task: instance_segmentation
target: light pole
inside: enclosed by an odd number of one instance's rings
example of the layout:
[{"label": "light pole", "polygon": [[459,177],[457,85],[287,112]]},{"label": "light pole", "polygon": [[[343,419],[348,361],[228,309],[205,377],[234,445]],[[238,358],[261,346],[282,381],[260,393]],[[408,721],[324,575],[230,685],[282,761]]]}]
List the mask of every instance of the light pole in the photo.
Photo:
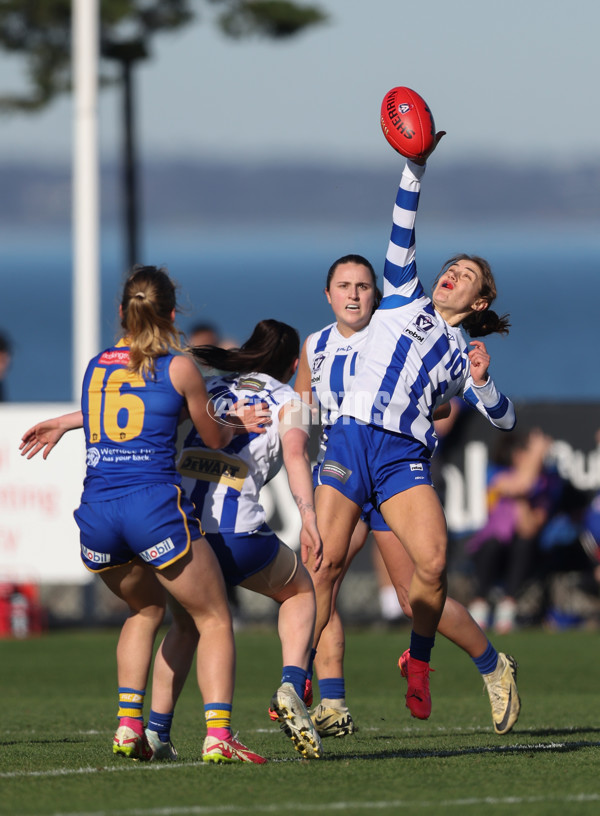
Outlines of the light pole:
[{"label": "light pole", "polygon": [[120,42],[105,40],[102,44],[102,56],[120,62],[123,90],[123,141],[122,174],[123,211],[124,219],[127,269],[139,262],[139,222],[140,218],[137,171],[137,147],[135,125],[135,107],[133,73],[134,64],[138,61],[147,58],[148,53],[144,39],[140,37]]}]

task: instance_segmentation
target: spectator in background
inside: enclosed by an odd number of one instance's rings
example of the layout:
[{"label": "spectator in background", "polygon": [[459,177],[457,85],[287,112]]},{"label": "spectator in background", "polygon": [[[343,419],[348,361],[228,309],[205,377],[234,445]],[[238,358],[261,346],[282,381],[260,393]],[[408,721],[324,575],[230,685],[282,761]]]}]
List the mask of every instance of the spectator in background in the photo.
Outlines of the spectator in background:
[{"label": "spectator in background", "polygon": [[539,536],[552,511],[557,487],[557,476],[544,463],[553,440],[535,428],[524,436],[517,433],[502,438],[493,457],[494,470],[488,483],[488,522],[466,543],[466,552],[471,558],[474,569],[474,598],[468,610],[482,629],[490,625],[494,592],[502,593],[493,610],[493,626],[498,633],[507,633],[514,628],[517,610],[517,599],[526,582],[533,576],[539,550]]},{"label": "spectator in background", "polygon": [[219,345],[219,334],[215,326],[209,323],[197,323],[192,326],[188,333],[188,338],[190,346],[213,345]]},{"label": "spectator in background", "polygon": [[0,330],[0,403],[7,399],[4,385],[4,381],[10,365],[12,357],[12,347],[8,335],[4,332]]},{"label": "spectator in background", "polygon": [[188,333],[188,339],[190,346],[202,346],[207,345],[216,346],[223,349],[229,349],[236,348],[238,344],[233,338],[227,337],[222,337],[219,331],[213,323],[196,323],[190,329]]},{"label": "spectator in background", "polygon": [[[600,557],[600,492],[594,493],[580,488],[566,479],[557,477],[558,484],[552,515],[540,534],[542,613],[545,624],[553,628],[564,628],[586,624],[597,625],[600,620]],[[600,441],[597,433],[596,444]]]}]

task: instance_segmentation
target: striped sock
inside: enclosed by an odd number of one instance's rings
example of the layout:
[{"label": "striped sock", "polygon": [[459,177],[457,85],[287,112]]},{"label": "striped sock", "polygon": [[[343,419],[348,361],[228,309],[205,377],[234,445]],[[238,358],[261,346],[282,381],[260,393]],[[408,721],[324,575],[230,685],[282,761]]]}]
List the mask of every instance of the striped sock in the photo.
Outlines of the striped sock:
[{"label": "striped sock", "polygon": [[138,690],[126,687],[118,687],[119,707],[117,715],[118,718],[126,717],[134,719],[138,719],[143,721],[143,709],[145,690]]},{"label": "striped sock", "polygon": [[498,659],[498,654],[496,650],[489,640],[486,650],[478,658],[472,658],[473,661],[482,675],[488,674],[494,671],[497,665]]},{"label": "striped sock", "polygon": [[205,716],[207,728],[207,735],[221,739],[226,739],[231,737],[231,719],[232,705],[223,703],[212,703],[204,706]]}]

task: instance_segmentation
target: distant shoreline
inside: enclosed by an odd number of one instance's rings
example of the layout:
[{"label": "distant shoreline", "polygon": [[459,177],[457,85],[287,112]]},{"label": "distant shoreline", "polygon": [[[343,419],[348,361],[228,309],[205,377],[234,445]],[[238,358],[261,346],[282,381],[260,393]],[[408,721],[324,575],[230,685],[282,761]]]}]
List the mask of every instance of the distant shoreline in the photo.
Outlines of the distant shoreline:
[{"label": "distant shoreline", "polygon": [[[403,163],[381,167],[348,167],[323,163],[272,164],[260,163],[226,163],[222,161],[175,161],[157,160],[143,162],[140,168],[140,212],[145,224],[172,226],[227,223],[248,224],[315,222],[378,224],[388,223],[390,204]],[[557,223],[597,223],[600,216],[600,161],[558,169],[553,166],[503,163],[481,158],[470,163],[439,164],[427,177],[421,217],[446,223],[461,221],[488,222],[492,219]],[[12,226],[65,227],[71,224],[71,167],[17,161],[0,163],[2,187],[11,193],[0,198],[0,228]],[[101,215],[103,226],[119,223],[121,208],[121,178],[118,164],[101,165]]]}]

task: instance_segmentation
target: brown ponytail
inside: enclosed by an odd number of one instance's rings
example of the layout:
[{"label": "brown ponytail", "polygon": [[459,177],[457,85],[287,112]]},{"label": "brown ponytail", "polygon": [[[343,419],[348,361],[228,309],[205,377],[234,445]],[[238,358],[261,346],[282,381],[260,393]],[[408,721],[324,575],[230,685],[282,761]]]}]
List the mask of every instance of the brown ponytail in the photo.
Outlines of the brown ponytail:
[{"label": "brown ponytail", "polygon": [[154,374],[154,358],[165,355],[172,349],[183,351],[179,333],[175,327],[172,318],[173,312],[176,308],[176,288],[165,268],[158,268],[154,266],[135,266],[124,286],[121,302],[122,317],[121,324],[130,347],[130,358],[128,368],[132,371],[143,376],[150,376]]},{"label": "brown ponytail", "polygon": [[498,333],[503,335],[508,334],[510,325],[509,315],[507,314],[500,316],[494,311],[490,309],[486,309],[482,311],[475,311],[462,321],[462,326],[467,333],[472,337],[482,337],[494,333]]}]

